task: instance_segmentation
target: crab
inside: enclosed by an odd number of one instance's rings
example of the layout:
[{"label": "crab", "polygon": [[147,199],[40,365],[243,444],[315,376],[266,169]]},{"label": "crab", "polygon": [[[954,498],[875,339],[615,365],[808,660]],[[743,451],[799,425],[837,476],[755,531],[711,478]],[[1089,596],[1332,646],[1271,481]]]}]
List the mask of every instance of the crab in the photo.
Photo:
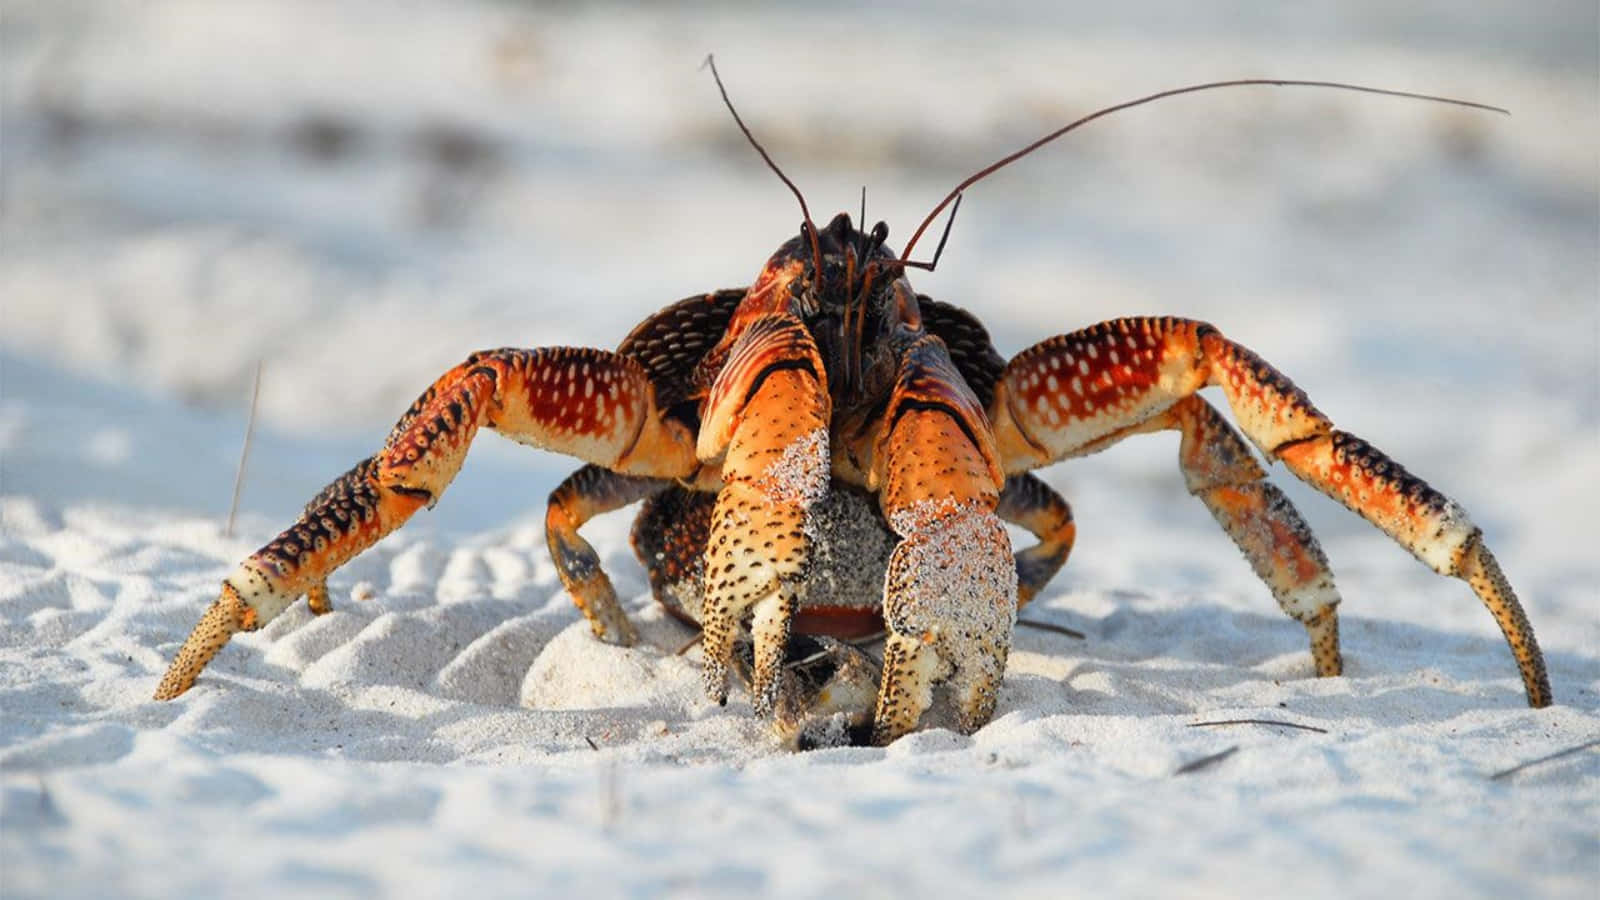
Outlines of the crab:
[{"label": "crab", "polygon": [[[1287,615],[1305,626],[1317,675],[1340,675],[1339,596],[1325,555],[1307,525],[1249,448],[1362,516],[1438,573],[1465,580],[1494,616],[1518,665],[1529,706],[1550,705],[1551,687],[1533,629],[1479,529],[1458,505],[1364,440],[1337,428],[1286,375],[1209,323],[1174,317],[1122,317],[1046,339],[1005,360],[973,314],[916,292],[906,273],[937,264],[913,261],[910,251],[936,216],[981,177],[1096,117],[1173,94],[1248,84],[1312,82],[1214,82],[1163,92],[1088,115],[968,178],[939,204],[896,255],[883,222],[864,232],[845,212],[817,228],[800,194],[728,105],[745,136],[797,197],[805,220],[746,287],[690,296],[646,318],[611,351],[577,347],[482,350],[440,376],[400,418],[381,447],[315,495],[296,522],[237,566],[180,649],[154,695],[163,701],[183,694],[234,633],[260,628],[303,595],[315,614],[329,611],[328,574],[442,497],[481,428],[587,462],[552,492],[546,519],[549,550],[563,584],[598,640],[627,647],[638,638],[594,549],[578,532],[590,517],[644,501],[633,535],[654,593],[672,613],[701,629],[704,689],[711,702],[727,703],[731,669],[747,678],[754,713],[793,721],[826,696],[860,738],[885,745],[917,727],[942,684],[959,730],[971,733],[992,718],[1019,608],[1037,596],[1067,560],[1076,534],[1070,505],[1032,471],[1153,431],[1178,431],[1184,481],[1235,543]],[[837,640],[882,631],[882,664]],[[1007,522],[1031,532],[1038,542],[1013,553]],[[1199,392],[1217,387],[1238,428]]]}]

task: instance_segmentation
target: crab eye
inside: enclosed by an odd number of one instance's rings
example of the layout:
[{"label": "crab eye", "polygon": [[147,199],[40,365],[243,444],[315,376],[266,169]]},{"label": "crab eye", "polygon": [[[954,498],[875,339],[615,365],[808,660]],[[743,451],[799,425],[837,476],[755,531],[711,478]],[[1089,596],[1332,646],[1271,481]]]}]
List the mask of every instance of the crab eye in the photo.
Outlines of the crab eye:
[{"label": "crab eye", "polygon": [[872,228],[871,235],[874,244],[883,244],[886,240],[888,236],[888,227],[886,222],[880,221]]}]

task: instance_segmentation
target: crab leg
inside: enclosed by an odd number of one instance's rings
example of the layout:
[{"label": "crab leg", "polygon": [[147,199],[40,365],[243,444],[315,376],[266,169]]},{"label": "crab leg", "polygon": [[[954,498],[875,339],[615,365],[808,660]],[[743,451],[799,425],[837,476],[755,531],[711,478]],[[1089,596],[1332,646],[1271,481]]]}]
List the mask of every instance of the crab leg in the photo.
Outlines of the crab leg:
[{"label": "crab leg", "polygon": [[1318,676],[1333,676],[1342,673],[1337,612],[1340,599],[1325,555],[1311,530],[1286,496],[1270,482],[1242,439],[1213,406],[1197,395],[1191,395],[1138,426],[1116,436],[1165,429],[1181,431],[1179,462],[1190,493],[1200,499],[1233,540],[1287,615],[1303,624],[1309,635],[1313,659]]},{"label": "crab leg", "polygon": [[1017,473],[1068,457],[1095,452],[1124,437],[1208,384],[1221,387],[1244,433],[1268,458],[1282,461],[1291,472],[1377,526],[1436,572],[1466,580],[1496,619],[1519,666],[1529,704],[1538,708],[1552,702],[1544,660],[1522,607],[1465,510],[1359,438],[1336,429],[1297,386],[1247,348],[1230,341],[1209,324],[1182,319],[1145,317],[1114,320],[1039,343],[1009,362],[989,410],[1005,470]]},{"label": "crab leg", "polygon": [[1067,501],[1043,481],[1030,474],[1022,473],[1008,477],[998,499],[996,513],[1002,520],[1024,527],[1039,539],[1039,543],[1015,553],[1015,562],[1017,571],[1019,606],[1026,605],[1054,576],[1066,562],[1075,541],[1076,527],[1071,509]]},{"label": "crab leg", "polygon": [[884,616],[888,633],[873,732],[874,742],[885,745],[914,728],[931,701],[932,682],[950,676],[960,729],[971,733],[991,718],[1008,654],[1018,601],[1018,571],[1006,531],[996,512],[1003,480],[978,402],[952,365],[941,341],[927,337],[906,352],[875,451],[873,473],[886,519],[902,540],[891,556],[885,585]]},{"label": "crab leg", "polygon": [[400,418],[379,453],[357,464],[315,497],[297,522],[239,565],[224,581],[221,595],[187,640],[156,690],[156,699],[170,699],[188,690],[201,670],[236,631],[256,629],[270,621],[302,594],[324,597],[327,574],[405,522],[418,508],[435,503],[456,475],[479,428],[487,426],[517,441],[561,452],[629,474],[659,477],[686,477],[696,469],[689,429],[660,415],[648,377],[638,361],[604,351],[576,348],[550,348],[535,350],[503,349],[476,353],[438,379]]},{"label": "crab leg", "polygon": [[615,590],[594,549],[577,531],[591,517],[621,508],[656,494],[672,483],[666,480],[623,475],[593,464],[580,468],[561,483],[549,497],[546,519],[547,542],[558,574],[582,614],[586,617],[595,636],[604,642],[631,647],[638,638],[619,603]]},{"label": "crab leg", "polygon": [[751,615],[754,652],[752,706],[759,715],[768,716],[776,709],[785,649],[809,555],[808,512],[826,494],[830,469],[828,430],[830,404],[825,370],[811,337],[799,320],[778,313],[753,320],[739,336],[707,399],[697,446],[700,458],[708,463],[721,459],[722,486],[714,508],[706,558],[705,595],[701,614],[705,687],[711,700],[726,703],[728,669],[745,615]]}]

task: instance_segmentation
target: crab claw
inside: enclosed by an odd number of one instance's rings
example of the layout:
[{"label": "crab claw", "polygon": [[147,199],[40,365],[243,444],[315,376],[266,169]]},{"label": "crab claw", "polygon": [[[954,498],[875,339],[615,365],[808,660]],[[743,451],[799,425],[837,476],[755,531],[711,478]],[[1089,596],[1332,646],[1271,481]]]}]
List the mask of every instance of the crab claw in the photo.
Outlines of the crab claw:
[{"label": "crab claw", "polygon": [[958,729],[972,734],[993,716],[1016,616],[1017,575],[1004,527],[995,515],[978,504],[929,504],[919,517],[919,524],[892,554],[886,579],[885,622],[889,632],[884,651],[883,676],[874,723],[873,742],[884,746],[914,728],[931,703],[933,684],[947,679],[955,702]]},{"label": "crab claw", "polygon": [[201,671],[236,632],[254,630],[258,625],[256,611],[246,603],[231,583],[224,581],[220,596],[203,615],[186,640],[158,686],[154,696],[155,700],[170,700],[186,692],[194,683]]}]

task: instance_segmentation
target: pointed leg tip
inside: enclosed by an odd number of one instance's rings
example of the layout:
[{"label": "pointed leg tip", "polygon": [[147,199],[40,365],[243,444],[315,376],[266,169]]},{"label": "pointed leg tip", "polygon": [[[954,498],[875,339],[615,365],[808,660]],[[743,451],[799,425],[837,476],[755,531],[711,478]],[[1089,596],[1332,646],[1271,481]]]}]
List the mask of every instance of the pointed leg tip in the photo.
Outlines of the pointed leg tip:
[{"label": "pointed leg tip", "polygon": [[712,660],[707,658],[703,672],[703,683],[705,694],[708,700],[720,707],[726,707],[729,693],[727,683],[726,668],[715,664]]},{"label": "pointed leg tip", "polygon": [[616,620],[606,624],[591,622],[592,631],[595,637],[601,642],[614,646],[627,648],[635,646],[638,642],[638,636],[635,629],[625,616],[619,616]]},{"label": "pointed leg tip", "polygon": [[1553,701],[1546,662],[1526,613],[1494,556],[1483,542],[1480,534],[1475,533],[1461,552],[1455,574],[1467,582],[1488,609],[1500,628],[1521,674],[1529,706],[1533,708],[1549,707]]},{"label": "pointed leg tip", "polygon": [[158,701],[165,701],[173,699],[187,691],[192,685],[192,681],[187,684],[182,683],[180,679],[174,678],[170,671],[162,680],[154,694],[152,699]]},{"label": "pointed leg tip", "polygon": [[1541,677],[1536,684],[1530,686],[1527,691],[1528,704],[1531,708],[1540,709],[1549,707],[1554,703],[1553,693],[1547,678]]},{"label": "pointed leg tip", "polygon": [[254,611],[246,605],[232,586],[225,582],[221,595],[207,610],[186,639],[158,686],[153,699],[160,701],[171,700],[184,693],[192,687],[201,671],[236,632],[249,629],[255,617]]},{"label": "pointed leg tip", "polygon": [[318,582],[308,589],[306,595],[309,608],[314,615],[320,616],[331,612],[333,608],[325,579]]},{"label": "pointed leg tip", "polygon": [[614,588],[604,573],[598,573],[595,577],[566,584],[575,604],[588,621],[593,635],[600,642],[614,646],[631,647],[638,643],[637,631],[628,618],[619,601]]}]

